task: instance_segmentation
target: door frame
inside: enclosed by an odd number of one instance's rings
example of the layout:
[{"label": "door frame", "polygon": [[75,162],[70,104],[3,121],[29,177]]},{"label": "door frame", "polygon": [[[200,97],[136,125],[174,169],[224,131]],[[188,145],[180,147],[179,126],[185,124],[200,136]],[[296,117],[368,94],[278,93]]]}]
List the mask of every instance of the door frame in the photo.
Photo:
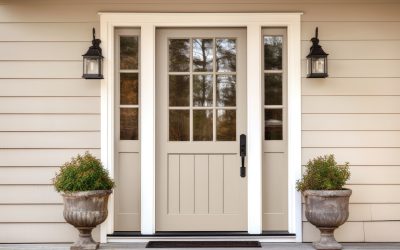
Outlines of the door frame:
[{"label": "door frame", "polygon": [[[100,12],[100,31],[104,58],[104,78],[101,82],[101,159],[105,167],[109,170],[111,177],[114,176],[114,152],[115,146],[114,125],[114,30],[118,27],[130,27],[140,29],[140,49],[142,56],[140,60],[140,81],[141,85],[140,98],[140,137],[141,187],[141,233],[150,235],[155,233],[155,159],[156,155],[155,146],[156,118],[155,73],[155,48],[156,28],[161,27],[244,27],[247,31],[247,122],[248,154],[248,173],[248,234],[262,234],[262,167],[263,123],[262,119],[263,103],[262,86],[263,82],[262,75],[262,27],[283,27],[287,29],[288,67],[288,184],[288,231],[295,234],[298,242],[302,242],[302,229],[301,196],[295,189],[296,180],[301,177],[301,51],[300,20],[302,13],[153,13],[120,13]],[[109,204],[109,217],[100,227],[100,242],[107,242],[107,234],[113,233],[114,201],[113,195]]]}]

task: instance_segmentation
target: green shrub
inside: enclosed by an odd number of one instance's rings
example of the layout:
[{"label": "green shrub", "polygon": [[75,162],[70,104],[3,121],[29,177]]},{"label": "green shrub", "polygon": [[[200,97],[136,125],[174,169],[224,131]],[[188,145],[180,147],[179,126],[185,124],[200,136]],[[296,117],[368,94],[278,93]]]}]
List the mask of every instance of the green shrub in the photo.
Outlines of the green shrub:
[{"label": "green shrub", "polygon": [[61,168],[59,174],[58,172],[53,180],[54,188],[59,192],[76,192],[80,191],[103,190],[111,190],[114,186],[114,182],[110,179],[108,171],[104,168],[100,160],[96,158],[87,151],[83,156],[79,155],[79,154],[70,161],[65,163]]},{"label": "green shrub", "polygon": [[337,165],[337,162],[335,160],[334,155],[326,155],[315,158],[311,160],[307,163],[305,172],[303,175],[302,179],[297,181],[296,187],[298,191],[313,190],[341,190],[345,184],[350,177],[349,164],[347,161],[344,165]]}]

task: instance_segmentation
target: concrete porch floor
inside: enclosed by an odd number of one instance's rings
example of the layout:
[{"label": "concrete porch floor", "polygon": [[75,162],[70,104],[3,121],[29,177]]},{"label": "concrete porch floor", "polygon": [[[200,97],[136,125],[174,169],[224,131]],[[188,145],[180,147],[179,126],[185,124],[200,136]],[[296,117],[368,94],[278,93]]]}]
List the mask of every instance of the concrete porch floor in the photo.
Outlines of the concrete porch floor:
[{"label": "concrete porch floor", "polygon": [[[0,244],[0,249],[15,250],[69,250],[69,244]],[[400,243],[343,243],[344,250],[355,250],[362,249],[377,250],[381,249],[388,250],[400,250]],[[262,243],[262,249],[277,250],[311,250],[313,249],[310,243]],[[110,243],[101,245],[100,249],[117,250],[130,250],[128,249],[136,250],[145,249],[145,243]],[[237,250],[246,249],[244,248],[208,248],[211,250],[221,250],[226,249]],[[249,249],[258,249],[256,248],[246,248]]]}]

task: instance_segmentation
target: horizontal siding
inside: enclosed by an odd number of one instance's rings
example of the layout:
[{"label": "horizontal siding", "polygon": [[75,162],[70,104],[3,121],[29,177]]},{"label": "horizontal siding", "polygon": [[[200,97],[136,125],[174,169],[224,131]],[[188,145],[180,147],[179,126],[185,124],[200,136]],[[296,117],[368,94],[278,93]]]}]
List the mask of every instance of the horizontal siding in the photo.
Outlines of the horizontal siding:
[{"label": "horizontal siding", "polygon": [[61,97],[76,96],[83,97],[94,96],[96,97],[100,95],[99,81],[88,81],[84,79],[0,79],[0,87],[2,90],[0,96],[5,97],[36,97],[34,96],[41,97],[47,96],[50,97],[60,96]]},{"label": "horizontal siding", "polygon": [[62,204],[62,198],[60,194],[55,191],[53,185],[0,185],[0,204]]},{"label": "horizontal siding", "polygon": [[35,113],[40,114],[48,113],[57,114],[63,113],[64,114],[75,114],[79,113],[92,114],[100,114],[100,97],[0,97],[0,114],[20,113],[21,114]]},{"label": "horizontal siding", "polygon": [[65,222],[63,216],[63,212],[64,206],[61,204],[40,204],[16,205],[10,204],[12,205],[4,205],[0,206],[0,221],[3,223],[50,223],[60,223]]},{"label": "horizontal siding", "polygon": [[78,148],[89,149],[100,148],[100,132],[0,132],[0,148],[23,148],[28,149],[33,148],[37,148],[41,149],[46,148],[52,149],[61,148]]},{"label": "horizontal siding", "polygon": [[52,178],[54,178],[55,174],[59,169],[59,167],[17,167],[0,167],[0,184],[3,185],[11,184],[14,185],[20,184],[21,185],[36,185],[34,184],[42,185],[46,184],[48,185],[52,183]]},{"label": "horizontal siding", "polygon": [[82,61],[0,61],[0,78],[38,78],[62,78],[76,78],[78,79],[82,77]]},{"label": "horizontal siding", "polygon": [[89,131],[100,131],[100,115],[98,114],[28,114],[0,114],[0,120],[2,121],[0,124],[0,131],[6,132],[9,131],[21,131],[19,132],[28,131]]},{"label": "horizontal siding", "polygon": [[100,149],[89,149],[91,150],[83,149],[28,149],[30,150],[22,149],[0,149],[0,166],[10,167],[15,166],[39,167],[46,166],[61,166],[65,162],[71,159],[71,157],[77,154],[82,154],[88,151],[95,155],[96,157],[100,157]]}]

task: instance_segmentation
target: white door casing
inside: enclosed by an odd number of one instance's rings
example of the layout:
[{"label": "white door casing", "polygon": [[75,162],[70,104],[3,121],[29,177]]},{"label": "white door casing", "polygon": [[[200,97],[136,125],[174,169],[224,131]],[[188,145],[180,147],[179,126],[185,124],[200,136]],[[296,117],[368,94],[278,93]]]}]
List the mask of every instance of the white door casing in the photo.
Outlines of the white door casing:
[{"label": "white door casing", "polygon": [[[251,168],[248,172],[248,232],[252,234],[260,234],[262,230],[262,187],[261,183],[263,123],[262,118],[263,101],[262,94],[262,70],[261,35],[262,27],[287,27],[288,67],[288,204],[289,208],[288,215],[289,233],[296,233],[296,241],[302,241],[301,228],[301,196],[295,189],[295,181],[301,177],[301,88],[300,21],[301,13],[112,13],[100,12],[100,21],[102,46],[105,58],[104,67],[104,78],[101,82],[101,158],[106,168],[114,175],[114,89],[114,28],[119,27],[135,27],[141,29],[141,55],[141,63],[140,122],[141,132],[140,136],[141,188],[141,234],[153,234],[155,230],[155,83],[155,31],[157,27],[246,27],[247,35],[247,109],[248,164]],[[101,225],[101,242],[107,242],[107,233],[113,233],[113,216],[109,216],[106,222]],[[113,215],[113,200],[109,204],[109,212]]]}]

